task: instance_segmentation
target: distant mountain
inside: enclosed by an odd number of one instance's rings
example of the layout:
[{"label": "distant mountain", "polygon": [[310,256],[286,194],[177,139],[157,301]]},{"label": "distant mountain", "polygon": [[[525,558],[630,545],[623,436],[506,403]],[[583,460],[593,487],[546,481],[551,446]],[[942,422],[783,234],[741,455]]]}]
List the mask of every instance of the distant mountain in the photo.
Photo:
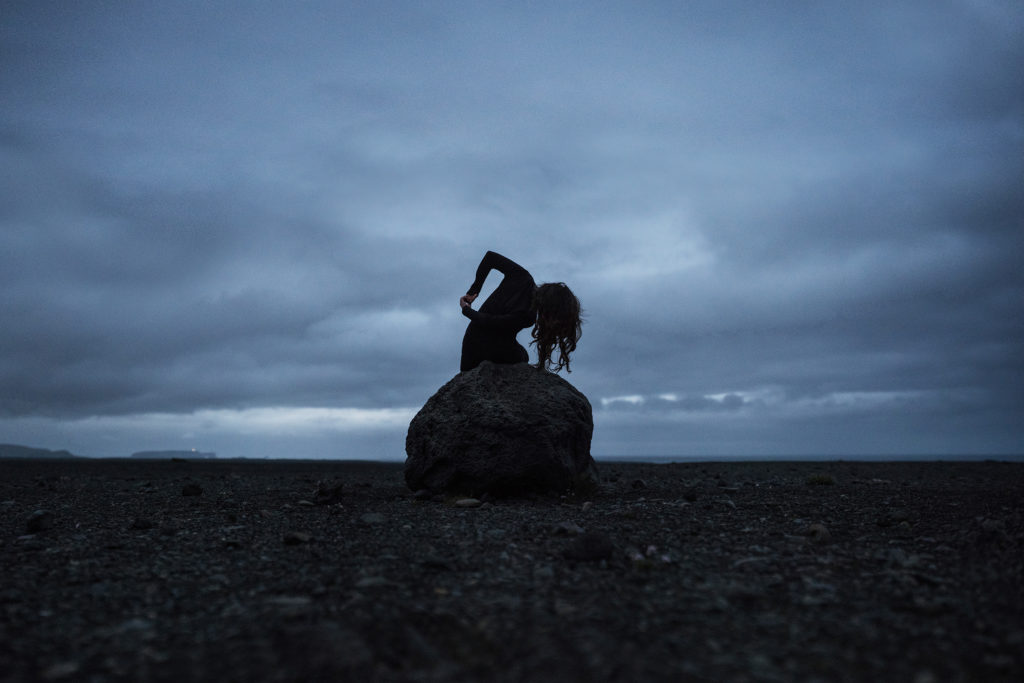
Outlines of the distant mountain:
[{"label": "distant mountain", "polygon": [[202,452],[194,450],[159,450],[157,451],[142,451],[133,453],[130,457],[137,459],[170,459],[177,458],[181,459],[185,458],[190,459],[215,459],[217,455],[213,452]]},{"label": "distant mountain", "polygon": [[66,450],[55,451],[46,449],[29,447],[25,446],[8,444],[0,444],[0,458],[48,459],[63,459],[76,458],[80,457],[73,454]]}]

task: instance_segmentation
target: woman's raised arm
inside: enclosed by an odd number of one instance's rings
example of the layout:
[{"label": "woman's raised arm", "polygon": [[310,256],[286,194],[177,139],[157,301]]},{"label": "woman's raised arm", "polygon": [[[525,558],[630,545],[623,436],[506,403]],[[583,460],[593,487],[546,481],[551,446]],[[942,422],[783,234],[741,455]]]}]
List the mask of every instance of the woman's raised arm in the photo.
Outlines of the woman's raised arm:
[{"label": "woman's raised arm", "polygon": [[506,276],[514,272],[526,270],[510,259],[492,251],[487,251],[480,263],[477,269],[475,279],[473,283],[467,291],[467,295],[472,295],[474,298],[480,291],[487,276],[492,269],[497,270]]}]

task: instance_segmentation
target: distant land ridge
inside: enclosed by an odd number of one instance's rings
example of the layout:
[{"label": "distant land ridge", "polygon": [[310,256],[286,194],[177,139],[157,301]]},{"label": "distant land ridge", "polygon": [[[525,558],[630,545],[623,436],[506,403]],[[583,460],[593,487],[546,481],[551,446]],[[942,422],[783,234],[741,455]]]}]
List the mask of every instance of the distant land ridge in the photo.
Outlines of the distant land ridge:
[{"label": "distant land ridge", "polygon": [[179,458],[202,459],[212,459],[216,458],[216,453],[212,452],[203,452],[195,450],[157,450],[153,451],[140,451],[131,454],[130,458],[145,459],[158,459]]},{"label": "distant land ridge", "polygon": [[80,457],[73,454],[66,450],[60,450],[56,451],[40,448],[9,444],[0,444],[0,458],[52,459],[63,459],[76,458]]}]

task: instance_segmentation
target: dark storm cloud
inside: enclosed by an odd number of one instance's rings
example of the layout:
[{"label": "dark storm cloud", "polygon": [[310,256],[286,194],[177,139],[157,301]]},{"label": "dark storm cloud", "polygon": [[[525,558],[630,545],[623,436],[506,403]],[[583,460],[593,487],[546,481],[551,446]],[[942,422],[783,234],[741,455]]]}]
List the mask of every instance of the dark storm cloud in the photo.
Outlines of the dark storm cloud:
[{"label": "dark storm cloud", "polygon": [[11,5],[0,24],[0,165],[5,180],[0,188],[0,407],[9,441],[50,433],[85,452],[102,450],[103,439],[201,439],[231,453],[273,427],[291,434],[273,447],[312,455],[339,434],[322,427],[334,420],[377,444],[361,427],[390,430],[375,452],[401,456],[401,420],[455,371],[464,321],[454,305],[486,248],[502,251],[530,268],[538,280],[565,280],[580,294],[589,318],[571,380],[593,398],[597,417],[595,453],[1021,451],[1022,281],[1024,98],[1020,89],[1024,14],[1014,3],[979,1],[774,7],[710,3],[560,3],[553,7],[475,3],[174,4],[137,3],[117,14],[96,3]]}]

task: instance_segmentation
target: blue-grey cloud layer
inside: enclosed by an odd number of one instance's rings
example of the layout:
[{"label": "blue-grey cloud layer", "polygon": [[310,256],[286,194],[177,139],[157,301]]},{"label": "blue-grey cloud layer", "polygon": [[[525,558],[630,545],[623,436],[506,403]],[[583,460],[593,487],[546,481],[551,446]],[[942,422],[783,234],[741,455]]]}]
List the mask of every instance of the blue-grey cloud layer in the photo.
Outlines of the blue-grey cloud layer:
[{"label": "blue-grey cloud layer", "polygon": [[[1022,235],[1024,227],[1024,12],[1013,2],[834,3],[786,9],[723,3],[214,3],[139,3],[115,12],[101,3],[13,3],[0,20],[0,319],[0,427],[13,439],[55,429],[85,452],[102,448],[71,427],[134,414],[140,436],[154,416],[281,407],[383,409],[416,407],[456,370],[463,321],[455,305],[484,249],[500,250],[530,268],[538,280],[566,280],[583,299],[589,320],[571,379],[596,402],[596,452],[1020,452],[1024,444]],[[401,454],[400,432],[386,445]]]}]

